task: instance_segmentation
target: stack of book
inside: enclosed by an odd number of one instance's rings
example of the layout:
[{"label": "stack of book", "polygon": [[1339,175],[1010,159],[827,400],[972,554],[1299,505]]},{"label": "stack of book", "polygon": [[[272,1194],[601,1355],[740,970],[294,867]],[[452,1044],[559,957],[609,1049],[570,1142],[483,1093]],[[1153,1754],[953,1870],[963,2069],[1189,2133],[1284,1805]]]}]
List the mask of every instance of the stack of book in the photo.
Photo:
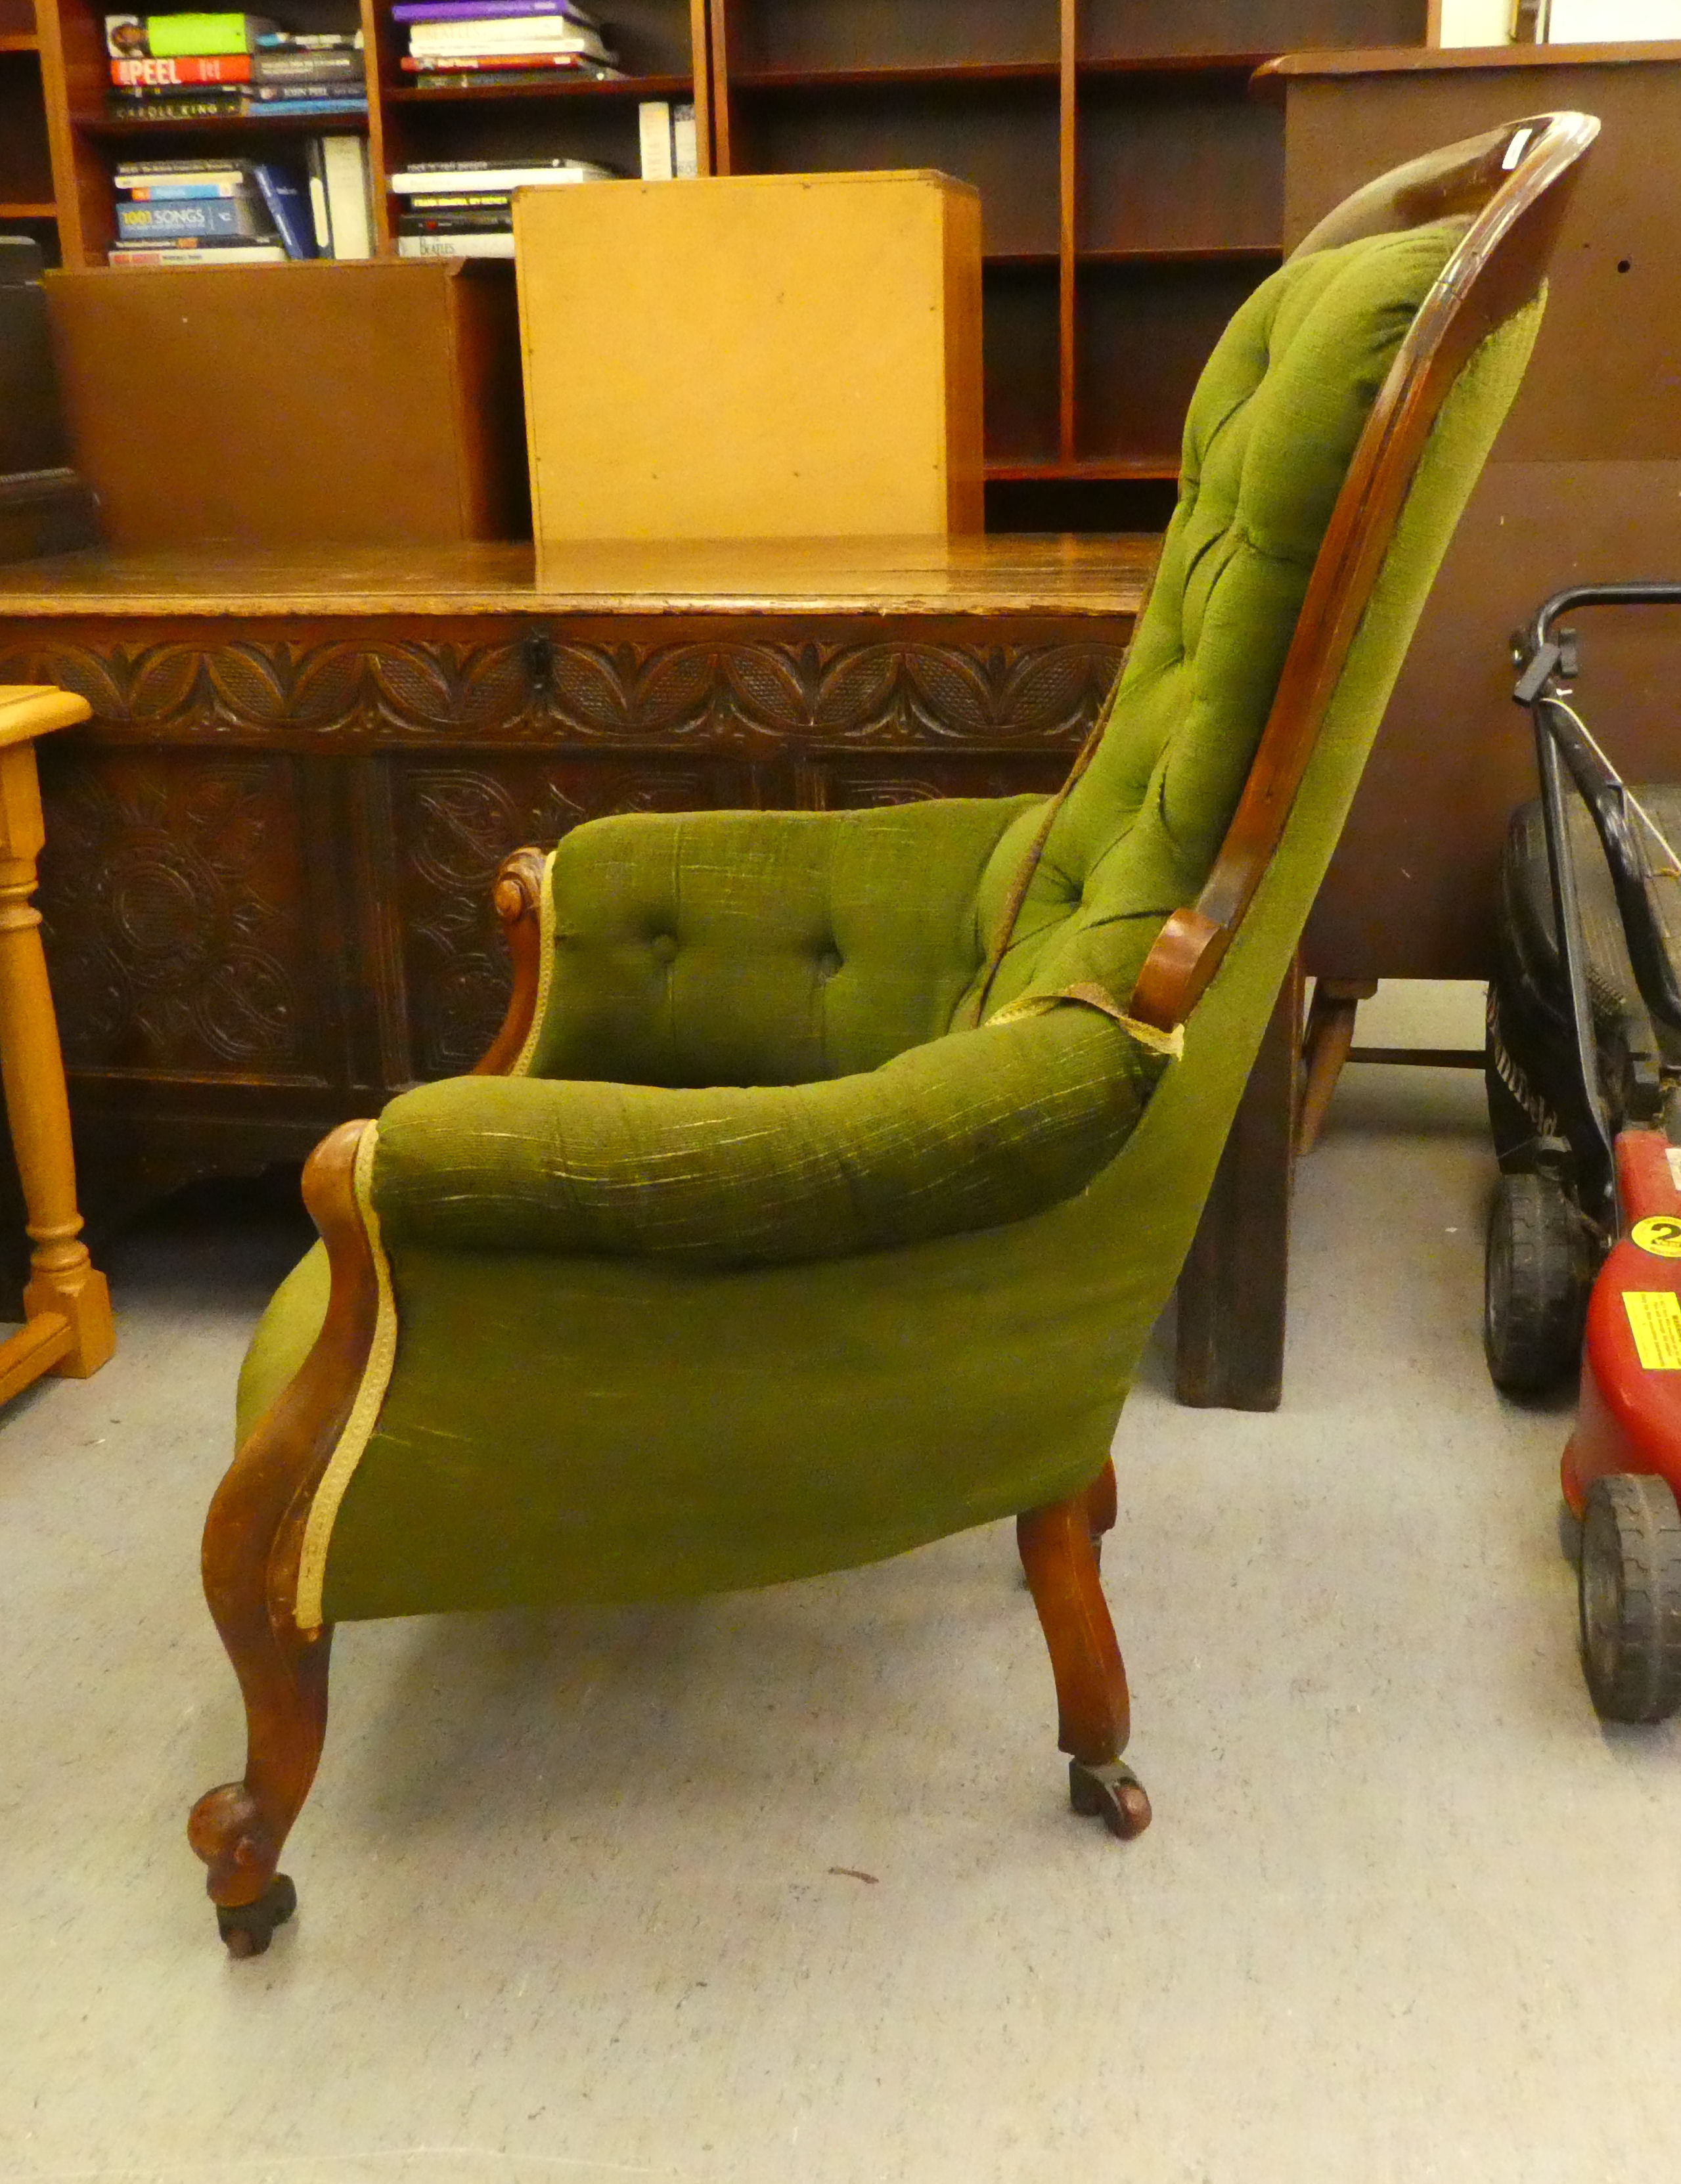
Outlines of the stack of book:
[{"label": "stack of book", "polygon": [[110,105],[114,115],[168,123],[186,120],[364,114],[367,106],[361,32],[298,34],[282,30],[266,18],[240,14],[183,13],[148,16],[108,15],[104,20],[112,86]]},{"label": "stack of book", "polygon": [[365,148],[358,137],[327,137],[309,143],[308,190],[300,177],[273,162],[220,158],[143,159],[123,163],[116,168],[118,244],[108,255],[112,266],[214,266],[326,256],[365,258],[371,254]]},{"label": "stack of book", "polygon": [[394,21],[409,26],[409,51],[399,65],[423,90],[449,91],[492,85],[500,88],[553,86],[565,78],[621,79],[615,55],[604,43],[598,22],[573,0],[398,0],[392,11]]},{"label": "stack of book", "polygon": [[306,198],[297,180],[271,163],[207,159],[136,161],[116,169],[118,246],[109,254],[112,265],[242,264],[275,261],[315,255],[314,229]]},{"label": "stack of book", "polygon": [[448,161],[420,164],[391,176],[389,187],[407,202],[397,221],[398,254],[404,257],[470,256],[513,258],[512,197],[515,190],[612,179],[612,170],[581,160],[556,159],[546,162]]}]

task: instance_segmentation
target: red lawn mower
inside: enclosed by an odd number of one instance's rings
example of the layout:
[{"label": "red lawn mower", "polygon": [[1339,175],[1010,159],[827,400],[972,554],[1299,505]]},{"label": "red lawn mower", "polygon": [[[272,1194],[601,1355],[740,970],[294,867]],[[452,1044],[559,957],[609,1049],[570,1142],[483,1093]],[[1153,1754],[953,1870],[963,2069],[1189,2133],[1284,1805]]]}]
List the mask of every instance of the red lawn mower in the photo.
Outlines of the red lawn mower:
[{"label": "red lawn mower", "polygon": [[1681,604],[1681,583],[1635,582],[1571,588],[1550,599],[1514,643],[1517,701],[1532,712],[1542,796],[1515,814],[1504,853],[1498,972],[1489,989],[1486,1085],[1501,1175],[1490,1217],[1485,1267],[1484,1346],[1495,1384],[1511,1394],[1541,1391],[1580,1362],[1578,1416],[1561,1464],[1564,1498],[1582,1524],[1578,1591],[1584,1669],[1596,1709],[1615,1721],[1657,1722],[1681,1707],[1681,784],[1626,785],[1572,702],[1578,669],[1575,634],[1556,624],[1576,607]]}]

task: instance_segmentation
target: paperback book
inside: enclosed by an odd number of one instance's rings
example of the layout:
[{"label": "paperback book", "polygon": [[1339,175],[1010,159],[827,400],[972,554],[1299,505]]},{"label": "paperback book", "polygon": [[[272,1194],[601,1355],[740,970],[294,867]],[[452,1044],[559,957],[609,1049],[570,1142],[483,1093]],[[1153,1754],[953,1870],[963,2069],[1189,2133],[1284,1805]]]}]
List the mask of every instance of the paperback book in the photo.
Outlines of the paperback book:
[{"label": "paperback book", "polygon": [[264,17],[231,13],[183,13],[147,16],[117,14],[104,16],[107,51],[114,58],[165,58],[233,55],[250,53],[262,36],[280,36],[278,25]]}]

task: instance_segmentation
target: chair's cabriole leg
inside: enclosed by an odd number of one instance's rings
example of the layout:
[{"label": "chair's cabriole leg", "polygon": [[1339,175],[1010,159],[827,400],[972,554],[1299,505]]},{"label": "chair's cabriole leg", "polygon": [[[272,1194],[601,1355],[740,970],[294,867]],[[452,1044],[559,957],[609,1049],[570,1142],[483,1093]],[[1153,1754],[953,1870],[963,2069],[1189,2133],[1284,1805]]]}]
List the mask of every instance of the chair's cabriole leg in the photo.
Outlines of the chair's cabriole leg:
[{"label": "chair's cabriole leg", "polygon": [[1129,1839],[1149,1825],[1151,1808],[1141,1785],[1121,1760],[1130,1732],[1130,1708],[1124,1666],[1099,1575],[1093,1531],[1113,1521],[1113,1472],[1069,1500],[1025,1513],[1017,1520],[1018,1547],[1050,1657],[1058,1702],[1060,1748],[1070,1755],[1071,1801],[1077,1812],[1101,1815],[1112,1833]]},{"label": "chair's cabriole leg", "polygon": [[210,1790],[192,1809],[188,1841],[209,1869],[208,1886],[225,1943],[238,1957],[259,1954],[296,1904],[291,1881],[276,1871],[281,1849],[313,1783],[326,1732],[331,1626],[300,1630],[295,1617],[298,1558],[313,1493],[349,1415],[374,1338],[379,1296],[373,1255],[353,1189],[356,1149],[365,1123],[348,1123],[320,1143],[304,1172],[304,1198],[327,1248],[332,1282],[328,1308],[316,1343],[296,1376],[246,1439],[213,1501],[204,1531],[203,1569],[207,1601],[241,1685],[248,1724],[248,1754],[244,1780]]}]

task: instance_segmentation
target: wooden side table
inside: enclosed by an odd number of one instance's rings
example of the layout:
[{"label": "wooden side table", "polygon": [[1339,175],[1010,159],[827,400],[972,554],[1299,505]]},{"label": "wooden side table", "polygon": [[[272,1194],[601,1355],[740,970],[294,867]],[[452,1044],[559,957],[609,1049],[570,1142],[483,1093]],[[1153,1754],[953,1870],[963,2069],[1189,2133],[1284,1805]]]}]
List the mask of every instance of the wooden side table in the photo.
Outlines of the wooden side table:
[{"label": "wooden side table", "polygon": [[25,1324],[0,1347],[0,1401],[7,1400],[48,1371],[86,1378],[110,1357],[114,1343],[108,1287],[81,1240],[66,1088],[57,1025],[33,898],[44,831],[34,748],[36,737],[88,718],[90,708],[83,699],[49,686],[0,685],[0,1077],[31,1240],[31,1277],[24,1293]]}]

